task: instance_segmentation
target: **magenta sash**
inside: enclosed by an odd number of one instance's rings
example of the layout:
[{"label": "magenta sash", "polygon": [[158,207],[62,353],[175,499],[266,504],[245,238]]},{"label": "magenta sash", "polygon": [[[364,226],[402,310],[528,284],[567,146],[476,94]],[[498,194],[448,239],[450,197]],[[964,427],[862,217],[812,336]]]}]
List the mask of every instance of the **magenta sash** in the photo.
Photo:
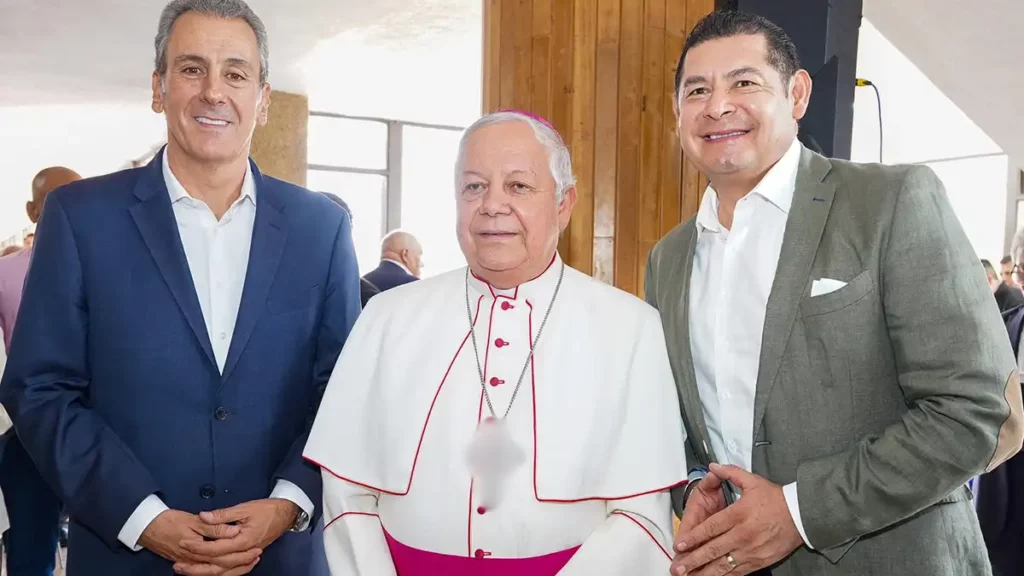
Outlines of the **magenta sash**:
[{"label": "magenta sash", "polygon": [[541,556],[526,558],[491,558],[483,550],[477,550],[474,557],[455,556],[428,552],[407,546],[397,541],[385,530],[385,535],[398,576],[554,576],[568,563],[579,547],[569,549]]}]

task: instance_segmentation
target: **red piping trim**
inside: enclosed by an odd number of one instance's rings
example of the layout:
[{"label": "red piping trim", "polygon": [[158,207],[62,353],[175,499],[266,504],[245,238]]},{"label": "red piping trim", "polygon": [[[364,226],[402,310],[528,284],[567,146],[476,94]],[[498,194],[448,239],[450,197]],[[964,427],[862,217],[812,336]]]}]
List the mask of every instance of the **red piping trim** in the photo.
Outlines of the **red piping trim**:
[{"label": "red piping trim", "polygon": [[619,510],[612,512],[613,515],[620,515],[626,517],[635,524],[648,535],[670,562],[673,558],[647,528],[647,527],[627,513]]},{"label": "red piping trim", "polygon": [[[470,271],[473,277],[486,285],[490,291],[492,298],[504,298],[509,299],[509,296],[497,295],[495,292],[491,284],[471,270]],[[539,275],[532,279],[527,281],[526,283],[534,281],[549,270],[556,260],[557,256],[557,250],[551,259],[551,260],[543,271]],[[519,286],[516,286],[514,294],[510,299],[514,300],[518,299],[518,294]]]},{"label": "red piping trim", "polygon": [[[536,353],[530,360],[533,418],[533,484],[535,499],[540,502],[565,504],[599,500],[604,501],[624,500],[661,492],[672,489],[687,483],[686,479],[668,486],[647,491],[642,493],[620,496],[595,496],[576,499],[554,499],[540,498],[537,486],[537,444],[537,435],[536,394],[534,363],[536,359]],[[530,308],[528,342],[533,343],[532,326],[532,319],[533,307],[527,298],[526,303]]]},{"label": "red piping trim", "polygon": [[[480,419],[483,415],[483,386],[487,376],[487,363],[490,359],[490,330],[495,326],[495,308],[498,304],[498,298],[495,298],[490,304],[490,315],[487,319],[487,337],[486,346],[483,352],[483,374],[484,382],[480,382],[480,402],[476,409],[476,425],[480,426]],[[473,557],[473,476],[469,477],[469,518],[466,523],[466,557]]]},{"label": "red piping trim", "polygon": [[[530,362],[531,386],[531,396],[533,424],[533,485],[535,497],[540,502],[537,489],[537,426],[536,403],[535,368],[535,355],[530,355]],[[526,303],[530,309],[528,320],[528,330],[527,341],[532,352],[533,350],[533,344],[532,321],[533,307],[527,298]]]},{"label": "red piping trim", "polygon": [[[471,475],[468,508],[467,543],[467,556],[472,556],[473,552],[472,543],[472,533],[473,503],[474,480]],[[483,389],[481,389],[479,402],[477,423],[479,424],[481,420],[484,397]]]},{"label": "red piping trim", "polygon": [[[404,492],[393,492],[358,482],[340,475],[313,459],[306,457],[304,459],[340,479],[358,486],[390,495],[399,496],[404,496],[409,493],[414,475],[423,440],[434,406],[456,360],[472,333],[470,329],[467,333],[451,361],[441,382],[436,391],[424,422],[411,469],[408,483]],[[484,296],[479,296],[473,322],[474,328],[479,316],[480,306]]]},{"label": "red piping trim", "polygon": [[336,517],[329,522],[325,525],[323,530],[325,530],[337,521],[346,516],[352,515],[355,516],[360,516],[377,517],[379,521],[379,515],[377,514],[361,512],[345,512]]}]

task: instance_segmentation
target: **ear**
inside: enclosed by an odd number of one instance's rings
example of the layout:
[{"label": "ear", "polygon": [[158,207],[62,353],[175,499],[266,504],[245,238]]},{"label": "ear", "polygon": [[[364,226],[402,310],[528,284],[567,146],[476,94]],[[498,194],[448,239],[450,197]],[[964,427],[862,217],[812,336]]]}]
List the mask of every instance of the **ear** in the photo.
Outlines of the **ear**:
[{"label": "ear", "polygon": [[33,201],[28,201],[25,206],[27,215],[30,221],[34,223],[36,222],[36,213],[35,206]]},{"label": "ear", "polygon": [[791,79],[790,84],[790,95],[793,101],[793,115],[794,119],[799,120],[805,115],[808,107],[812,89],[812,79],[806,71],[801,69],[796,72]]},{"label": "ear", "polygon": [[264,126],[268,123],[269,117],[268,109],[269,109],[271,98],[271,86],[267,82],[261,89],[261,97],[259,107],[257,114],[257,122],[259,126]]},{"label": "ear", "polygon": [[577,201],[577,190],[575,185],[566,191],[559,206],[558,213],[558,217],[559,233],[563,232],[568,226],[572,211]]},{"label": "ear", "polygon": [[151,107],[154,112],[159,114],[164,112],[164,100],[163,89],[161,85],[161,79],[158,73],[154,71],[152,78],[152,100]]}]

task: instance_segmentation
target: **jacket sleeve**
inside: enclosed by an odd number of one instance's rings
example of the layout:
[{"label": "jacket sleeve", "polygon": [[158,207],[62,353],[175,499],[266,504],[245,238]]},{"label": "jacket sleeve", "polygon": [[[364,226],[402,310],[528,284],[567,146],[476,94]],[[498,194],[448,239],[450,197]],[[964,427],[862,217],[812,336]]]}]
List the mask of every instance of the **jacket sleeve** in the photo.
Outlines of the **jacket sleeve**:
[{"label": "jacket sleeve", "polygon": [[276,472],[275,479],[287,480],[301,489],[317,507],[309,525],[315,526],[321,512],[322,490],[320,471],[317,466],[304,460],[302,454],[328,382],[342,348],[361,310],[359,276],[348,215],[344,213],[335,238],[320,325],[318,331],[312,383],[314,390],[305,429],[302,435],[295,440],[286,458]]},{"label": "jacket sleeve", "polygon": [[31,267],[27,279],[9,358],[0,389],[0,400],[7,409],[22,443],[44,478],[64,502],[72,516],[95,532],[112,548],[118,547],[118,533],[137,506],[150,495],[159,491],[156,481],[126,445],[89,406],[90,375],[87,356],[89,313],[83,285],[83,271],[74,232],[58,191],[47,198],[42,219],[37,230]]},{"label": "jacket sleeve", "polygon": [[861,536],[886,528],[927,508],[963,486],[972,477],[1004,461],[1020,449],[1022,437],[1022,403],[1018,373],[1003,326],[975,254],[947,200],[941,183],[930,169],[915,167],[908,171],[897,196],[887,239],[882,247],[881,286],[885,323],[893,349],[898,381],[909,410],[881,434],[865,438],[848,451],[800,463],[797,474],[797,489],[802,520],[810,543],[831,558]]}]

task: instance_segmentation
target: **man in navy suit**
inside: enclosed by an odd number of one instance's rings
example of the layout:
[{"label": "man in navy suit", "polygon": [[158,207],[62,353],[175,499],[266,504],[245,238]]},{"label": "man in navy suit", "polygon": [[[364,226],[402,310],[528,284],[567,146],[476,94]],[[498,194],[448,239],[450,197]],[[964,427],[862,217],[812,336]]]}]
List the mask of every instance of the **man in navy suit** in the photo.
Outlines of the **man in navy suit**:
[{"label": "man in navy suit", "polygon": [[156,70],[153,75],[153,110],[166,116],[169,143],[148,166],[71,184],[51,193],[46,202],[0,394],[27,452],[71,513],[68,576],[204,574],[308,575],[312,563],[311,528],[319,519],[321,488],[319,472],[300,455],[324,388],[359,310],[359,281],[348,216],[326,197],[263,175],[248,157],[254,125],[266,123],[270,95],[265,27],[242,0],[174,0],[163,11],[156,40]]},{"label": "man in navy suit", "polygon": [[[418,280],[422,266],[422,249],[416,238],[407,232],[396,230],[385,236],[381,244],[381,260],[379,266],[365,275],[363,279],[371,284],[379,292],[383,292],[392,288]],[[362,304],[365,308],[366,303],[373,294],[366,296]]]}]

